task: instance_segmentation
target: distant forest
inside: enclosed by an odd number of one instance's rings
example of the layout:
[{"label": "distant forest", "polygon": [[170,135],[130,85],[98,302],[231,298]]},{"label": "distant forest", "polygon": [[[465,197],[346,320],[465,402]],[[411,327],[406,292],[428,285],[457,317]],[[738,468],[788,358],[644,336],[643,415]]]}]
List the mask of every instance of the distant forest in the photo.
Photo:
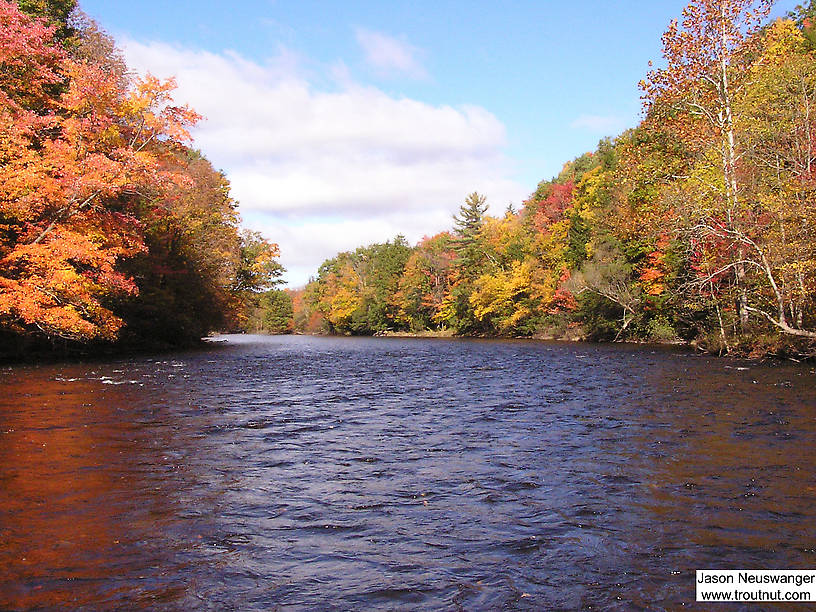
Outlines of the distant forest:
[{"label": "distant forest", "polygon": [[641,81],[645,115],[640,124],[615,138],[602,140],[596,150],[565,164],[558,176],[540,183],[518,212],[509,206],[502,217],[487,216],[484,196],[469,194],[449,230],[410,246],[402,237],[341,253],[321,265],[316,277],[302,291],[292,292],[294,315],[285,330],[347,334],[436,331],[464,335],[643,341],[686,341],[710,352],[755,355],[813,355],[816,344],[816,19],[816,0],[779,20],[768,24],[769,3],[744,0],[695,0],[663,35],[664,61]]},{"label": "distant forest", "polygon": [[467,195],[448,230],[410,246],[403,237],[341,253],[323,263],[305,289],[281,290],[277,246],[255,232],[242,231],[228,181],[190,142],[188,131],[199,118],[193,110],[172,102],[173,82],[131,75],[112,39],[71,0],[0,0],[0,355],[23,355],[38,350],[96,350],[100,347],[183,346],[214,330],[352,334],[417,333],[623,341],[686,342],[716,354],[816,356],[816,0],[771,23],[769,1],[694,0],[663,35],[664,59],[640,83],[645,110],[640,124],[565,165],[558,176],[540,183],[517,211],[510,205],[501,217],[489,216],[484,195]]}]

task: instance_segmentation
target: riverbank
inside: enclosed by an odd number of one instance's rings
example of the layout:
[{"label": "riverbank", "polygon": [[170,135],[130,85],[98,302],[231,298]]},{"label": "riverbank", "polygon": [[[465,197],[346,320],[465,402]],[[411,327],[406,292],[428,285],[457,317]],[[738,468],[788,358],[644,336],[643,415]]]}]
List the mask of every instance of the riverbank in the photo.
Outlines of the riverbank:
[{"label": "riverbank", "polygon": [[[728,350],[722,344],[707,338],[688,340],[677,338],[666,339],[606,341],[590,339],[577,328],[569,328],[558,333],[543,331],[530,336],[507,336],[483,334],[458,334],[450,328],[441,330],[405,331],[383,331],[367,336],[377,338],[453,339],[457,338],[530,340],[535,341],[551,341],[593,345],[612,345],[619,344],[687,347],[703,354],[720,357],[732,357],[757,361],[772,360],[810,363],[816,361],[816,354],[801,351],[799,346],[792,343],[771,342],[766,338],[758,338],[754,344],[729,345]],[[216,346],[231,335],[226,332],[216,332],[209,336],[188,340],[182,343],[156,339],[143,339],[139,341],[101,342],[86,344],[60,339],[48,342],[40,339],[0,336],[0,364],[8,365],[32,363],[52,363],[96,359],[117,358],[153,354],[159,355]],[[294,332],[290,334],[257,334],[264,336],[284,335],[323,337],[348,337],[343,334]]]},{"label": "riverbank", "polygon": [[445,329],[443,330],[426,330],[417,332],[397,331],[385,331],[374,334],[375,337],[406,338],[452,338],[457,336],[454,331],[450,329]]},{"label": "riverbank", "polygon": [[138,341],[102,342],[84,343],[63,339],[48,340],[41,338],[6,336],[0,336],[0,364],[9,365],[19,364],[68,362],[93,359],[107,359],[154,354],[166,354],[193,350],[216,344],[213,338],[207,337],[195,339],[187,339],[183,342],[171,342],[159,339],[142,339]]},{"label": "riverbank", "polygon": [[[816,362],[816,352],[803,350],[803,346],[793,341],[787,342],[783,339],[760,336],[753,338],[754,342],[733,343],[725,346],[719,338],[698,338],[687,340],[680,338],[668,338],[609,340],[596,340],[589,338],[579,328],[568,328],[559,332],[545,331],[528,336],[507,336],[484,334],[458,334],[451,329],[437,330],[426,330],[413,332],[403,331],[383,331],[370,335],[379,338],[440,338],[444,339],[459,338],[508,339],[566,342],[572,343],[650,345],[687,347],[703,354],[720,357],[730,357],[754,360],[772,360],[800,362]],[[341,334],[306,334],[317,336],[328,336],[345,337]]]}]

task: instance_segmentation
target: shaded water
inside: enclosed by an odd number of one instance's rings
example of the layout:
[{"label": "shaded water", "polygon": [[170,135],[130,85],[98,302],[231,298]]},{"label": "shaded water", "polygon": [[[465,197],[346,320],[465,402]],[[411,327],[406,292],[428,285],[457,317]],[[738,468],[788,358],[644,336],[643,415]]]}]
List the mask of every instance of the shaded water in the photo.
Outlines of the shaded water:
[{"label": "shaded water", "polygon": [[166,357],[0,369],[0,608],[313,609],[673,609],[693,601],[695,568],[816,568],[816,377],[812,366],[762,366],[662,349],[530,342],[244,337],[209,350]]}]

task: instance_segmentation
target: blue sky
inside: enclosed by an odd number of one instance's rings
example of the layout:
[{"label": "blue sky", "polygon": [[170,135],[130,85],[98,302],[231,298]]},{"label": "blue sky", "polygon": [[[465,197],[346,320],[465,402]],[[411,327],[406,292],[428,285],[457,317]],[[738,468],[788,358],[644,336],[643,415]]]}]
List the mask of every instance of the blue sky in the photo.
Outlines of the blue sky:
[{"label": "blue sky", "polygon": [[[594,148],[599,139],[636,125],[641,108],[637,84],[648,69],[648,61],[660,59],[660,37],[671,19],[679,16],[686,2],[670,0],[571,3],[547,1],[321,2],[297,0],[134,2],[103,0],[80,0],[81,6],[118,40],[134,70],[178,78],[178,101],[188,102],[208,118],[194,133],[198,146],[230,178],[245,223],[280,244],[290,286],[302,285],[326,256],[403,233],[411,242],[450,227],[450,219],[467,194],[475,190],[485,193],[497,213],[511,201],[518,207],[540,180],[554,176],[566,161]],[[773,14],[782,15],[797,2],[778,2]]]}]

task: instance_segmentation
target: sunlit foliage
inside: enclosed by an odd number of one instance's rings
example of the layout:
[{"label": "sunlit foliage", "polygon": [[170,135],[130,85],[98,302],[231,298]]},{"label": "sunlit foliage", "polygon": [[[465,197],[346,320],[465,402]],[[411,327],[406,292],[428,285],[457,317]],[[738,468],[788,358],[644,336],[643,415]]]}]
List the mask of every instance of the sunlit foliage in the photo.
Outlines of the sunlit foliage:
[{"label": "sunlit foliage", "polygon": [[409,252],[403,268],[393,268],[388,310],[383,323],[372,327],[359,315],[367,288],[353,257],[345,253],[326,263],[307,291],[327,318],[328,329],[352,332],[445,330],[469,334],[661,341],[687,340],[709,350],[761,354],[766,352],[813,354],[816,331],[816,66],[813,1],[797,8],[789,19],[766,23],[771,2],[763,0],[693,0],[663,36],[664,61],[642,80],[645,115],[641,124],[569,163],[552,180],[542,181],[517,213],[510,207],[501,218],[488,215],[485,198],[471,193],[452,219],[453,230],[424,240]]},{"label": "sunlit foliage", "polygon": [[245,292],[269,286],[269,275],[280,275],[276,246],[263,241],[263,248],[246,263],[235,208],[226,179],[199,154],[191,150],[189,130],[200,118],[194,111],[172,100],[175,83],[150,76],[131,77],[111,38],[84,15],[70,15],[74,2],[38,1],[15,3],[0,0],[0,335],[80,342],[157,338],[170,342],[184,342],[201,336],[241,309]]}]

